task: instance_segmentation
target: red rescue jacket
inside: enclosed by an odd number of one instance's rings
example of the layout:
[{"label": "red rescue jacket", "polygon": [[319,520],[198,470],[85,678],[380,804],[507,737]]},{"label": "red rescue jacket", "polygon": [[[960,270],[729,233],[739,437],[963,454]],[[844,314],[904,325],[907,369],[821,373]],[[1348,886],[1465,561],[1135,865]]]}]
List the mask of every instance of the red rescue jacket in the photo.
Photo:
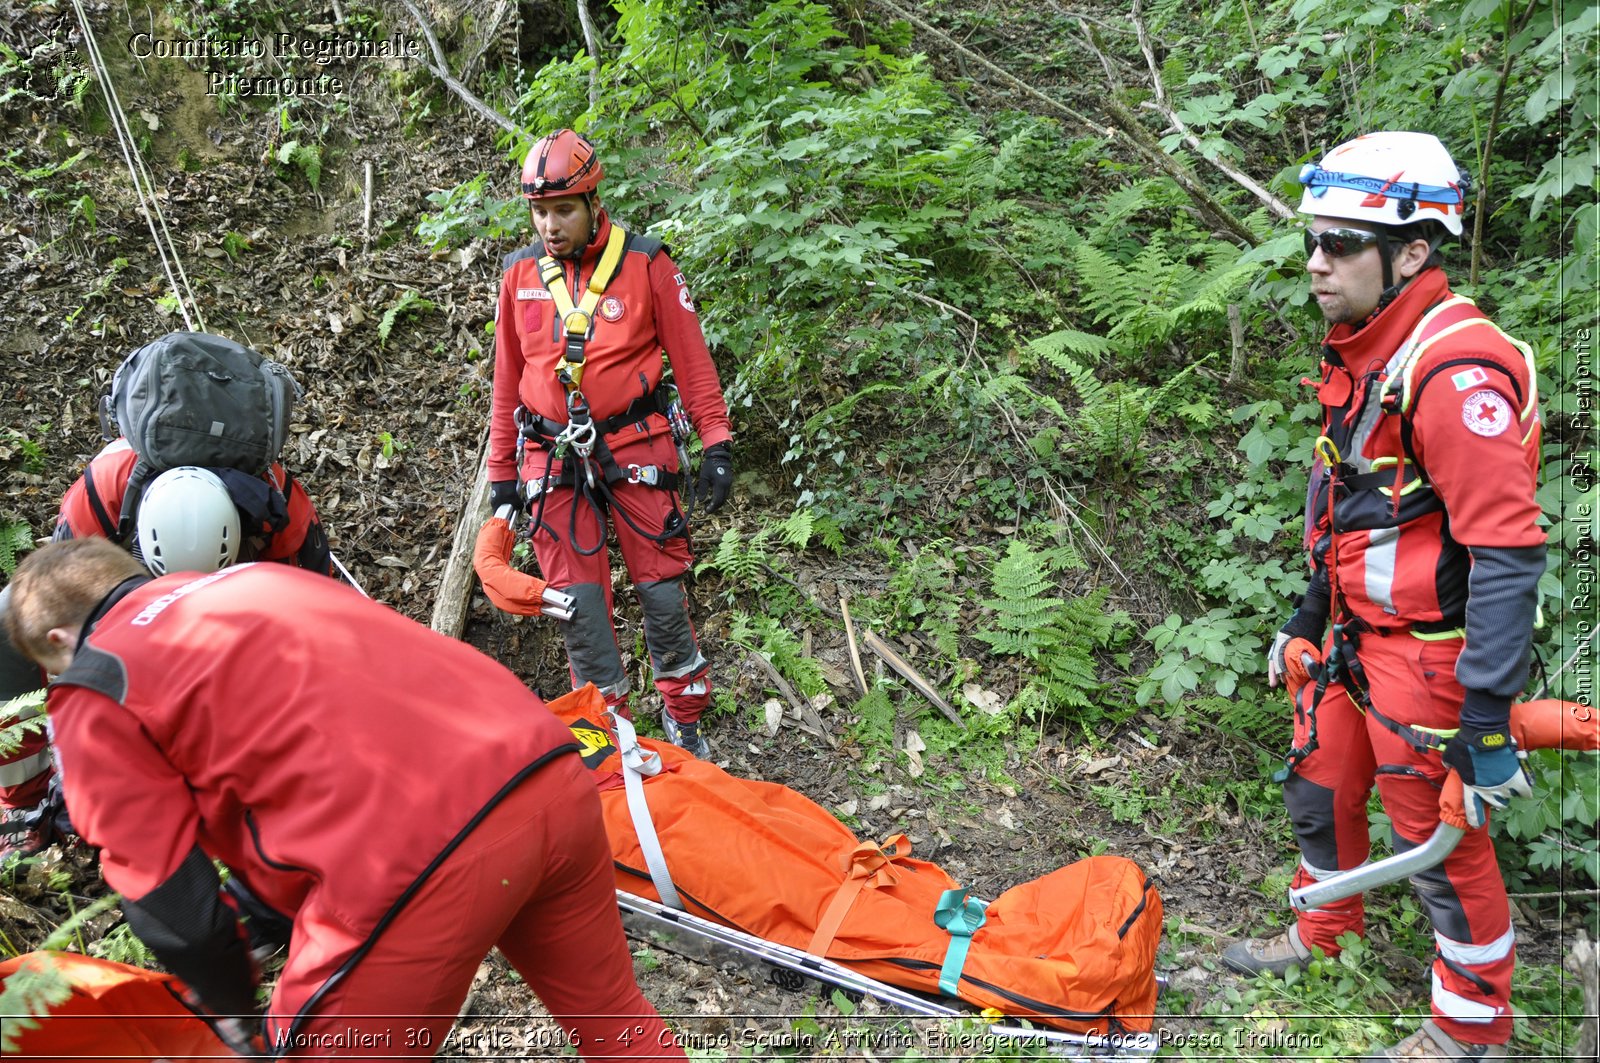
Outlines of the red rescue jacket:
[{"label": "red rescue jacket", "polygon": [[1467,300],[1451,295],[1443,270],[1431,269],[1418,276],[1377,318],[1360,330],[1335,325],[1326,340],[1318,396],[1324,410],[1324,434],[1339,458],[1337,485],[1320,459],[1313,482],[1311,541],[1333,531],[1333,572],[1344,609],[1377,629],[1405,629],[1421,624],[1460,627],[1465,615],[1471,547],[1532,547],[1545,543],[1535,496],[1540,430],[1532,360]]},{"label": "red rescue jacket", "polygon": [[[597,422],[623,413],[632,403],[652,393],[662,380],[662,353],[667,354],[683,404],[706,447],[732,438],[728,414],[720,383],[682,273],[658,241],[636,238],[597,306],[593,332],[586,349],[581,388]],[[565,343],[555,305],[538,272],[542,243],[513,252],[505,260],[496,318],[495,362],[488,469],[491,482],[517,478],[517,430],[513,413],[520,404],[535,414],[564,425],[568,420],[566,393],[556,374]],[[612,453],[649,443],[653,454],[633,459],[676,470],[677,462],[664,417],[655,412],[643,423],[623,427],[605,438]],[[596,236],[578,261],[562,260],[565,280],[576,303],[594,271],[611,230],[610,218],[601,210]]]},{"label": "red rescue jacket", "polygon": [[138,585],[109,607],[80,646],[72,664],[50,689],[49,707],[68,805],[81,835],[98,848],[106,881],[135,902],[171,878],[195,846],[228,865],[264,903],[295,920],[297,947],[316,950],[317,969],[336,970],[399,896],[462,829],[527,770],[575,747],[568,731],[513,674],[462,643],[436,634],[340,583],[281,565],[245,564],[199,578],[183,573]]}]

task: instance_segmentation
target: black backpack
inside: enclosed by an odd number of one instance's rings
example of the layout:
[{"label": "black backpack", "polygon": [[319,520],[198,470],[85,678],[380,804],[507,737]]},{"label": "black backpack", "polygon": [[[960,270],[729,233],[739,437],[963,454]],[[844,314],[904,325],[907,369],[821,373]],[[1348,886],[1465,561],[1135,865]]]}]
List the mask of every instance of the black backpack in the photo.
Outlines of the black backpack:
[{"label": "black backpack", "polygon": [[224,337],[198,332],[173,332],[131,352],[116,372],[110,394],[100,401],[101,432],[113,439],[112,420],[137,454],[114,529],[90,484],[91,499],[109,538],[124,543],[132,536],[142,495],[151,478],[180,465],[209,468],[221,475],[242,515],[257,530],[277,531],[287,524],[286,481],[281,491],[258,478],[274,464],[287,438],[292,408],[303,392],[286,367]]}]

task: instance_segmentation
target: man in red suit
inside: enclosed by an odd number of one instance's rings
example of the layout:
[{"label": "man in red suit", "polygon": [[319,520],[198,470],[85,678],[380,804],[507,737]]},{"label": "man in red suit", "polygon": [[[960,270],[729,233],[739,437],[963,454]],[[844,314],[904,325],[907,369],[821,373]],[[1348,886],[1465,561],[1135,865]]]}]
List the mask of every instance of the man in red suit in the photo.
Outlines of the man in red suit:
[{"label": "man in red suit", "polygon": [[5,623],[13,643],[56,678],[48,705],[66,792],[77,829],[99,849],[106,882],[121,893],[126,921],[238,1048],[255,1045],[255,975],[244,935],[212,862],[221,859],[259,902],[294,924],[289,954],[268,1006],[264,1041],[284,1054],[431,1057],[441,1048],[484,954],[498,946],[587,1058],[684,1059],[682,1050],[638,989],[617,909],[599,796],[568,729],[509,671],[462,643],[438,635],[334,581],[286,566],[254,564],[153,579],[131,556],[101,538],[46,545],[19,566]]},{"label": "man in red suit", "polygon": [[710,699],[709,665],[695,637],[682,580],[692,561],[686,516],[678,507],[679,449],[667,419],[672,392],[663,386],[663,355],[670,364],[677,393],[705,448],[695,501],[708,514],[723,505],[733,484],[728,409],[683,274],[658,240],[622,230],[598,203],[603,168],[590,142],[568,129],[538,140],[526,157],[521,184],[540,241],[506,257],[496,317],[496,355],[488,463],[492,508],[526,504],[535,519],[532,542],[545,581],[574,598],[574,617],[562,627],[575,686],[593,681],[614,709],[627,713],[630,686],[612,624],[612,585],[606,530],[612,528],[639,600],[654,681],[665,702],[664,725],[670,740],[703,758],[710,752],[699,721]]},{"label": "man in red suit", "polygon": [[[1367,799],[1375,783],[1391,822],[1397,852],[1423,843],[1439,825],[1439,791],[1450,768],[1462,777],[1471,829],[1444,863],[1412,878],[1435,931],[1431,1020],[1401,1043],[1364,1059],[1484,1060],[1504,1057],[1510,1034],[1514,936],[1504,884],[1484,822],[1487,809],[1531,792],[1508,730],[1509,706],[1526,681],[1546,541],[1535,496],[1540,430],[1532,353],[1449,288],[1438,249],[1448,236],[1460,236],[1467,182],[1435,136],[1410,132],[1378,132],[1344,143],[1301,174],[1311,290],[1328,324],[1317,387],[1324,418],[1307,508],[1308,590],[1269,654],[1269,682],[1275,685],[1307,656],[1327,660],[1320,682],[1299,686],[1284,794],[1301,852],[1296,887],[1360,865],[1368,857]],[[1235,942],[1223,955],[1228,966],[1247,974],[1303,965],[1315,948],[1337,955],[1339,935],[1365,930],[1359,896],[1303,914],[1291,929],[1269,940]]]}]

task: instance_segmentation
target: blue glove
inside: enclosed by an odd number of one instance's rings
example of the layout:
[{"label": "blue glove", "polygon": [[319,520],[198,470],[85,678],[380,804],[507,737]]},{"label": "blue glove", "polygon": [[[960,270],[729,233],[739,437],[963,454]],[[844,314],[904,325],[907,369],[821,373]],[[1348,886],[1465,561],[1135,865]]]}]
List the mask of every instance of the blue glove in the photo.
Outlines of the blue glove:
[{"label": "blue glove", "polygon": [[1464,810],[1469,825],[1474,828],[1482,826],[1487,818],[1485,805],[1504,810],[1511,797],[1528,797],[1532,795],[1531,784],[1524,770],[1514,741],[1505,727],[1485,732],[1464,724],[1444,748],[1443,759],[1447,766],[1457,771],[1463,783]]}]

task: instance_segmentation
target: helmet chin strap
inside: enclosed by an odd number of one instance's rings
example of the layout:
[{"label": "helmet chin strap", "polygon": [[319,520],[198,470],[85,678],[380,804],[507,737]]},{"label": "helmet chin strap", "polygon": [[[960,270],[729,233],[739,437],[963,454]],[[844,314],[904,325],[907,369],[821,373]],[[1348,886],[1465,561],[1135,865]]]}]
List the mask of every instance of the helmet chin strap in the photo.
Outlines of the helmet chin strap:
[{"label": "helmet chin strap", "polygon": [[[1372,313],[1356,327],[1358,329],[1373,321],[1404,289],[1414,278],[1401,278],[1397,283],[1394,277],[1391,250],[1387,225],[1376,228],[1377,244],[1382,263],[1384,288]],[[1428,240],[1430,258],[1442,241],[1439,236]]]}]

